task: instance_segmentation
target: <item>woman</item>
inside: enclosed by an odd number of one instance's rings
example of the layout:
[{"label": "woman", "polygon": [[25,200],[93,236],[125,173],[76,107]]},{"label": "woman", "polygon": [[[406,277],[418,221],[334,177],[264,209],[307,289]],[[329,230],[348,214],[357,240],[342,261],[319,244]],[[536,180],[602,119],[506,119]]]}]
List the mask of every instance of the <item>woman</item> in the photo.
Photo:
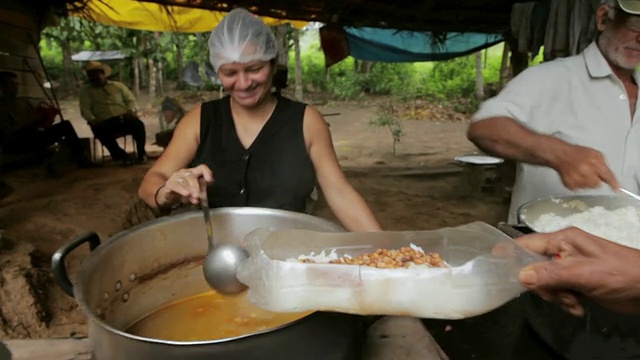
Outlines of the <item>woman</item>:
[{"label": "woman", "polygon": [[163,154],[145,176],[139,190],[140,197],[150,206],[160,209],[169,209],[185,201],[197,204],[201,198],[201,182],[206,180],[208,200],[211,207],[245,206],[264,207],[303,212],[308,197],[318,182],[330,207],[346,229],[353,231],[379,231],[380,226],[366,203],[347,181],[338,163],[327,124],[318,111],[306,105],[271,93],[272,81],[276,68],[277,47],[275,37],[264,23],[244,9],[235,9],[228,14],[212,32],[209,41],[210,59],[226,92],[229,96],[197,106],[184,117],[177,126],[173,138]]}]

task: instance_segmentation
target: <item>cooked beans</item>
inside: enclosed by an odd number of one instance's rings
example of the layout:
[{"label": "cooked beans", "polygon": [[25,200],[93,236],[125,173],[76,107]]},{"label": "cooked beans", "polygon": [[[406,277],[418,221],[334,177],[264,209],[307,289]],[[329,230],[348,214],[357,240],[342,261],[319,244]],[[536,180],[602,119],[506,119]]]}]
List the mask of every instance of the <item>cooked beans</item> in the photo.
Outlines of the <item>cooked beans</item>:
[{"label": "cooked beans", "polygon": [[[430,267],[446,267],[445,262],[439,254],[433,252],[425,253],[416,250],[410,247],[403,247],[398,250],[378,249],[372,253],[362,254],[354,258],[344,257],[330,261],[331,264],[361,265],[379,268],[408,268],[412,265],[426,265]],[[312,263],[315,261],[306,259],[301,262]]]}]

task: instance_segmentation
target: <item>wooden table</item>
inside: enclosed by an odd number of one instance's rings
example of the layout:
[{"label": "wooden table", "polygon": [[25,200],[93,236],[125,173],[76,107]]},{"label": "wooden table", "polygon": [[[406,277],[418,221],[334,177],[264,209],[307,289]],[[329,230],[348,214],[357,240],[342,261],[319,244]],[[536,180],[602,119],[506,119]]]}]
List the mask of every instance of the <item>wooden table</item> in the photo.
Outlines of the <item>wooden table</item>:
[{"label": "wooden table", "polygon": [[[370,327],[365,344],[363,360],[448,360],[448,358],[425,328],[419,319],[404,317],[383,317]],[[12,354],[12,360],[53,360],[57,359],[72,360],[92,360],[90,339],[84,339],[49,339],[27,340],[8,340],[4,342]],[[2,357],[0,350],[0,360],[7,360]]]}]

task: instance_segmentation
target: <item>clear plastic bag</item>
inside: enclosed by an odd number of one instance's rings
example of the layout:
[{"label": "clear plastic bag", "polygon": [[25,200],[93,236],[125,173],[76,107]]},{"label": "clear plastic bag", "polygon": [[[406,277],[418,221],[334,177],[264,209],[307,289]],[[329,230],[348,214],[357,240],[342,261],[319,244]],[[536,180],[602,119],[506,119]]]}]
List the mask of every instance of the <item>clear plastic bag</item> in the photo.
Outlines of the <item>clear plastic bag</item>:
[{"label": "clear plastic bag", "polygon": [[[365,315],[393,315],[445,319],[457,319],[475,316],[491,311],[519,295],[525,290],[518,281],[518,273],[524,266],[547,259],[521,247],[501,231],[485,223],[477,222],[458,227],[426,231],[355,233],[324,233],[302,230],[290,230],[270,231],[258,228],[243,240],[251,256],[238,267],[238,278],[249,287],[248,300],[261,308],[277,312],[332,311]],[[450,267],[443,268],[413,268],[385,269],[363,266],[336,264],[302,263],[295,260],[301,255],[335,251],[338,257],[348,255],[353,257],[380,249],[398,249],[412,244],[419,246],[426,252],[438,252]]]}]

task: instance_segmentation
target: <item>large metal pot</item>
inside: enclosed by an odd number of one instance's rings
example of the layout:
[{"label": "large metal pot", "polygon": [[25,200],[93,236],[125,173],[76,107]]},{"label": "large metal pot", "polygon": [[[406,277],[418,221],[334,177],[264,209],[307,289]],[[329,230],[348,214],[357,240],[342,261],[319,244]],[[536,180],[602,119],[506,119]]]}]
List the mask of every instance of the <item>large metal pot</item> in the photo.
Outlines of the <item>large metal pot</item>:
[{"label": "large metal pot", "polygon": [[[207,251],[206,233],[201,211],[195,211],[151,221],[116,235],[102,244],[95,233],[88,233],[58,250],[51,260],[58,284],[76,299],[81,309],[89,319],[89,335],[94,347],[94,358],[101,360],[130,359],[229,359],[351,359],[359,355],[359,341],[364,332],[359,317],[350,315],[317,312],[275,330],[232,339],[194,342],[174,342],[131,335],[122,331],[136,321],[169,303],[207,291],[208,287],[202,273],[202,263]],[[257,228],[276,229],[291,228],[330,232],[344,231],[340,226],[325,220],[304,214],[269,209],[247,208],[224,208],[211,211],[214,235],[221,242],[238,243],[250,232]],[[73,286],[69,280],[65,266],[65,258],[71,251],[87,241],[93,251],[82,263]]]},{"label": "large metal pot", "polygon": [[[623,315],[612,312],[585,298],[580,298],[585,310],[585,317],[576,317],[567,313],[557,304],[548,302],[533,293],[527,292],[520,297],[528,322],[540,337],[558,353],[571,360],[611,360],[640,359],[640,316]],[[560,216],[567,216],[593,206],[602,206],[608,210],[629,206],[640,208],[640,202],[629,197],[619,196],[577,195],[571,196],[538,199],[523,205],[518,212],[519,223],[526,225],[531,231],[536,231],[533,225],[540,216],[546,213],[554,213]]]}]

